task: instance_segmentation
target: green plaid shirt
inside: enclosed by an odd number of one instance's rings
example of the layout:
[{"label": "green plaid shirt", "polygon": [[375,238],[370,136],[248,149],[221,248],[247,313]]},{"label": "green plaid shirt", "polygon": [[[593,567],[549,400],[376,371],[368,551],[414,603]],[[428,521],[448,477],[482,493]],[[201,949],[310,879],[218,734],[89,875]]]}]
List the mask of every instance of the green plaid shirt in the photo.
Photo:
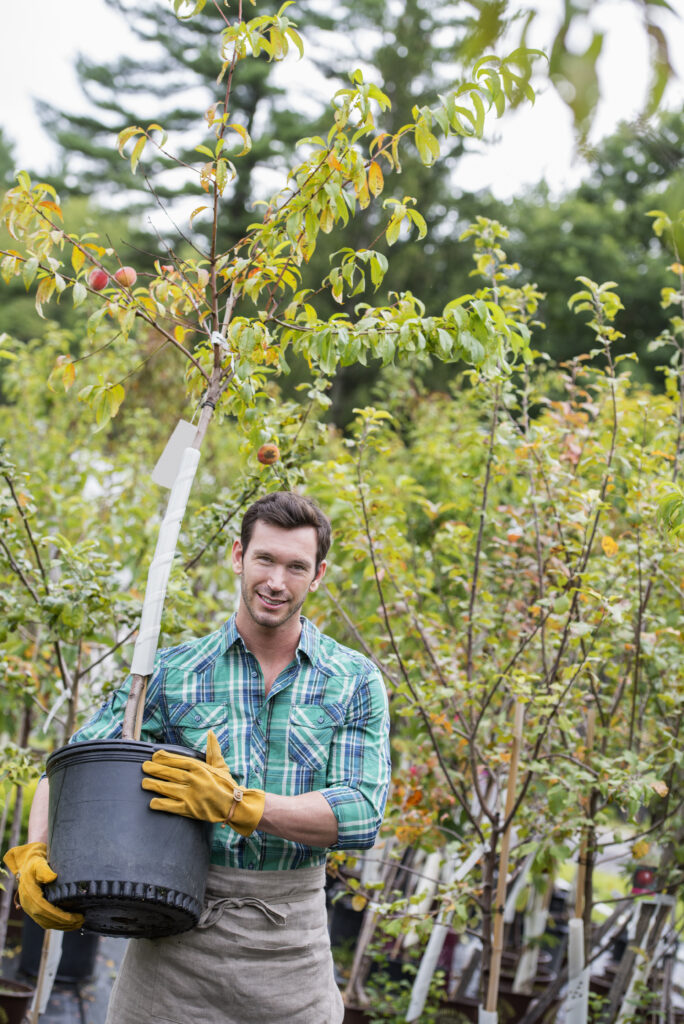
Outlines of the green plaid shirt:
[{"label": "green plaid shirt", "polygon": [[[245,647],[232,616],[220,629],[211,634],[159,652],[147,691],[141,740],[178,744],[204,752],[209,728],[215,732],[232,775],[240,785],[285,796],[319,790],[328,801],[338,821],[338,842],[333,849],[363,849],[372,846],[383,816],[389,781],[389,718],[385,688],[379,672],[367,658],[327,637],[304,617],[295,659],[276,679],[267,698],[258,661]],[[324,863],[327,851],[257,831],[247,838],[219,824],[214,827],[212,863],[234,867],[267,870],[291,869]],[[130,676],[88,723],[75,734],[71,742],[115,738],[121,735],[122,716],[130,684]]]}]

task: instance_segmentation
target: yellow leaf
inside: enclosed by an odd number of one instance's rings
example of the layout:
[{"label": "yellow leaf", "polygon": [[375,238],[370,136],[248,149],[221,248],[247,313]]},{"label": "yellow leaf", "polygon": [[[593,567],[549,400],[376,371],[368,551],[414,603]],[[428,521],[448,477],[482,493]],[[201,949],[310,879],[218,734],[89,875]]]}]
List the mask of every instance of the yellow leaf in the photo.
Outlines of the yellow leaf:
[{"label": "yellow leaf", "polygon": [[186,333],[186,329],[179,325],[176,325],[173,332],[175,340],[181,344],[182,344],[185,338]]},{"label": "yellow leaf", "polygon": [[343,168],[341,164],[337,158],[334,152],[330,151],[326,159],[327,164],[335,171],[342,172]]},{"label": "yellow leaf", "polygon": [[652,783],[652,788],[656,793],[659,796],[663,798],[667,796],[669,792],[669,789],[666,783],[661,780]]},{"label": "yellow leaf", "polygon": [[51,212],[55,213],[62,221],[63,219],[62,212],[60,206],[56,203],[48,200],[44,200],[37,204],[42,209],[46,209]]},{"label": "yellow leaf", "polygon": [[328,206],[321,212],[320,223],[321,230],[325,233],[329,233],[334,226],[334,215],[332,209]]},{"label": "yellow leaf", "polygon": [[604,536],[601,541],[602,548],[607,557],[612,557],[618,550],[618,545],[612,537],[608,536]]},{"label": "yellow leaf", "polygon": [[203,165],[200,172],[200,183],[202,188],[205,192],[209,190],[215,171],[213,163],[209,162]]},{"label": "yellow leaf", "polygon": [[194,220],[197,215],[208,208],[205,204],[204,206],[197,207],[191,214],[189,220],[191,227]]},{"label": "yellow leaf", "polygon": [[650,845],[646,840],[640,839],[632,846],[632,856],[637,860],[642,859],[649,851]]},{"label": "yellow leaf", "polygon": [[356,892],[352,898],[351,903],[353,910],[358,911],[363,911],[367,903],[366,897]]},{"label": "yellow leaf", "polygon": [[72,361],[68,361],[64,367],[62,373],[62,381],[65,391],[67,391],[71,388],[75,381],[75,367]]},{"label": "yellow leaf", "polygon": [[125,145],[134,135],[138,134],[142,130],[136,126],[129,126],[121,131],[118,136],[118,148],[119,152],[123,157],[123,149]]},{"label": "yellow leaf", "polygon": [[83,265],[85,260],[85,256],[83,252],[78,248],[74,247],[72,251],[72,255],[71,260],[74,271],[78,274],[79,271]]},{"label": "yellow leaf", "polygon": [[233,122],[228,124],[227,127],[230,128],[238,134],[242,140],[243,144],[243,149],[235,155],[238,157],[242,156],[250,151],[252,147],[251,139],[246,129],[242,125]]},{"label": "yellow leaf", "polygon": [[131,154],[131,169],[134,174],[135,172],[143,151],[147,142],[147,136],[143,134],[136,142]]},{"label": "yellow leaf", "polygon": [[384,185],[384,180],[382,171],[379,164],[375,161],[372,161],[369,167],[368,174],[368,185],[371,192],[374,196],[378,196],[382,192]]}]

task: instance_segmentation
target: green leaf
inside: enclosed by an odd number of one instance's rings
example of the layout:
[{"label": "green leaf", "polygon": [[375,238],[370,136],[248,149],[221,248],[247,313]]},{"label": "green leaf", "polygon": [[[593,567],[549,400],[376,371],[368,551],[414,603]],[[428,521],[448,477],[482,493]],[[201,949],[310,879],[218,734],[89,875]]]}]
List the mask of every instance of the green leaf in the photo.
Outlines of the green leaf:
[{"label": "green leaf", "polygon": [[28,292],[32,284],[38,269],[39,261],[37,257],[32,257],[24,262],[22,269],[22,278],[27,291]]}]

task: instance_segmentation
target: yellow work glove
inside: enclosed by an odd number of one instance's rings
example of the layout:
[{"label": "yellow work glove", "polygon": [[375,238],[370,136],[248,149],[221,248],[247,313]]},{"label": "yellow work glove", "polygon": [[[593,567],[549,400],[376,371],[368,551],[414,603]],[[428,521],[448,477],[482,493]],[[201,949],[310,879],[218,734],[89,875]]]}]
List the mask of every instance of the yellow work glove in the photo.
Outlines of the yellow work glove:
[{"label": "yellow work glove", "polygon": [[57,876],[47,861],[47,848],[45,843],[35,842],[12,848],[3,856],[6,866],[19,878],[18,895],[20,904],[26,913],[43,928],[67,931],[77,930],[83,927],[84,919],[82,914],[67,912],[48,902],[44,897],[41,886],[55,880]]},{"label": "yellow work glove", "polygon": [[142,768],[146,775],[142,782],[142,788],[158,793],[163,799],[153,798],[150,803],[150,809],[166,811],[201,820],[226,823],[243,836],[249,836],[259,824],[264,810],[265,794],[263,790],[241,788],[235,782],[221,754],[219,743],[213,731],[208,731],[206,762],[162,750],[155,752],[151,760],[143,762]]}]

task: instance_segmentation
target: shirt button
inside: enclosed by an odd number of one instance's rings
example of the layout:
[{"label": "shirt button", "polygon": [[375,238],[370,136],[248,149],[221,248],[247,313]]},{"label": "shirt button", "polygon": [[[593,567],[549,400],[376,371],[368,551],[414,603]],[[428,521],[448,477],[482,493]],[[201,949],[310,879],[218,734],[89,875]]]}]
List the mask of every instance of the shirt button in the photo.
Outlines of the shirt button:
[{"label": "shirt button", "polygon": [[325,720],[324,716],[319,716],[318,721],[319,724],[323,724]]}]

